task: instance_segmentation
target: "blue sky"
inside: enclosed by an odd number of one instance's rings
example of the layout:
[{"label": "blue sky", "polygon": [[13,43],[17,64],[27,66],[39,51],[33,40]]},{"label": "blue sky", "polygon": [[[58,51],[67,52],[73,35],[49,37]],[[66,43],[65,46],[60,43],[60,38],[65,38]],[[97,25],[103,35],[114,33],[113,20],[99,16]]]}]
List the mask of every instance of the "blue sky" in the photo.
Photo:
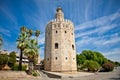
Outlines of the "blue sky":
[{"label": "blue sky", "polygon": [[40,54],[43,59],[44,56],[44,48],[45,32],[46,24],[52,19],[54,19],[57,6],[61,6],[63,10],[65,19],[69,19],[69,20],[73,21],[75,29],[76,52],[80,54],[82,50],[91,50],[100,52],[106,57],[114,61],[120,61],[120,13],[120,0],[0,0],[0,33],[2,36],[4,41],[2,49],[4,50],[8,50],[9,52],[13,51],[17,51],[16,44],[16,40],[20,32],[20,27],[24,25],[28,28],[35,30],[37,30],[37,29],[41,31],[41,34],[39,38],[39,43],[41,47],[40,50]]}]

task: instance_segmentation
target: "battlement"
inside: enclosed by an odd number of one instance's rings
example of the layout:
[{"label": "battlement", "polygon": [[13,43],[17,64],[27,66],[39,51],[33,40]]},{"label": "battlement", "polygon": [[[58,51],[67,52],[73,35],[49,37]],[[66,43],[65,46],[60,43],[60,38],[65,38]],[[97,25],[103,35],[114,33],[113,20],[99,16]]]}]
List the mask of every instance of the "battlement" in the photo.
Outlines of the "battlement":
[{"label": "battlement", "polygon": [[67,24],[72,24],[73,26],[73,22],[67,19],[61,20],[63,21],[58,21],[57,19],[53,19],[51,20],[46,24],[48,25],[52,23],[57,23],[61,22],[59,23],[65,22]]}]

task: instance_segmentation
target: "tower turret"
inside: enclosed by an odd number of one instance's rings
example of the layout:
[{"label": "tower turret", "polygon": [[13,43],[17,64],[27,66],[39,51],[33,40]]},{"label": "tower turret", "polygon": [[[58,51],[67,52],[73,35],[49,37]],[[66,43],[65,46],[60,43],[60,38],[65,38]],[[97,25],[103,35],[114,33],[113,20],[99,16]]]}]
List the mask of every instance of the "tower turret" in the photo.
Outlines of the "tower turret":
[{"label": "tower turret", "polygon": [[57,21],[63,21],[64,19],[64,12],[63,14],[62,9],[63,8],[59,7],[56,9],[56,13],[55,17]]}]

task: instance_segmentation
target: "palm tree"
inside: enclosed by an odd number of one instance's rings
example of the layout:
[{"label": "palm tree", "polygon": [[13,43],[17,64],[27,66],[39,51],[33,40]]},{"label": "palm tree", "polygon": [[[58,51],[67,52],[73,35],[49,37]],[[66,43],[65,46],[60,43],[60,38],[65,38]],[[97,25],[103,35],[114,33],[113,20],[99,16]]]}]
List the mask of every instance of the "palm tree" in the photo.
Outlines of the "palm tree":
[{"label": "palm tree", "polygon": [[26,49],[25,47],[24,54],[25,55],[28,57],[29,63],[29,73],[31,74],[34,68],[33,64],[36,57],[37,59],[38,55],[38,51],[39,47],[38,46],[38,41],[37,43],[36,39],[32,39],[28,40],[28,42],[29,45]]},{"label": "palm tree", "polygon": [[20,54],[19,67],[20,72],[22,69],[22,61],[23,51],[27,46],[29,44],[26,44],[27,39],[26,41],[27,37],[26,28],[25,26],[21,27],[21,30],[20,28],[21,32],[19,38],[17,40],[17,45],[18,43],[17,48],[20,49]]},{"label": "palm tree", "polygon": [[38,30],[36,30],[35,35],[37,38],[40,34],[40,31]]},{"label": "palm tree", "polygon": [[3,39],[2,41],[2,36],[0,34],[0,51],[1,49],[2,43]]},{"label": "palm tree", "polygon": [[33,69],[33,63],[36,58],[37,58],[38,54],[38,50],[39,48],[37,39],[40,34],[40,31],[38,30],[37,29],[35,33],[36,39],[31,39],[31,37],[33,33],[34,32],[30,29],[27,29],[24,25],[23,28],[22,26],[20,30],[21,32],[19,38],[17,40],[17,44],[18,42],[17,48],[20,49],[20,53],[21,51],[20,55],[19,68],[19,70],[22,70],[22,57],[23,53],[27,56],[29,60],[30,70],[31,72]]}]

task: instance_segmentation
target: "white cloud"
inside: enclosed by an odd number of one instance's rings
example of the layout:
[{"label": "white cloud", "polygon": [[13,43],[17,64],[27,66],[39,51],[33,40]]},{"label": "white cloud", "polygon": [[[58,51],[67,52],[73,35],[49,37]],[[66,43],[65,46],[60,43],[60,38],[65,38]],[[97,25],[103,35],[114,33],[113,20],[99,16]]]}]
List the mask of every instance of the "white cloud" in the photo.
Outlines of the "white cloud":
[{"label": "white cloud", "polygon": [[115,38],[107,39],[102,39],[98,41],[94,42],[94,44],[99,45],[109,45],[114,44],[120,42],[120,37],[113,37]]},{"label": "white cloud", "polygon": [[104,56],[108,56],[114,54],[120,54],[120,48],[114,48],[108,51],[102,52],[106,55]]},{"label": "white cloud", "polygon": [[120,48],[114,48],[108,51],[102,52],[108,59],[110,59],[114,61],[120,61],[120,57],[119,59],[120,53]]},{"label": "white cloud", "polygon": [[0,7],[0,11],[1,11],[5,14],[8,19],[10,19],[10,21],[12,21],[16,26],[17,24],[17,22],[15,21],[17,21],[15,16],[12,14],[7,6],[3,6],[5,7]]},{"label": "white cloud", "polygon": [[41,34],[38,39],[38,43],[40,44],[44,44],[45,42],[45,34]]},{"label": "white cloud", "polygon": [[[115,13],[108,16],[106,16],[99,18],[98,19],[86,22],[78,26],[77,25],[75,29],[76,35],[75,33],[76,42],[77,52],[81,51],[83,49],[91,49],[99,51],[104,51],[105,49],[109,49],[107,50],[111,49],[111,47],[120,42],[120,38],[118,34],[119,33],[114,32],[116,33],[108,34],[104,35],[104,33],[105,33],[112,30],[116,28],[118,28],[119,24],[113,23],[112,22],[117,19],[120,18],[120,13],[119,11]],[[94,35],[92,34],[98,35],[94,37],[95,36],[90,36],[92,35]]]},{"label": "white cloud", "polygon": [[92,1],[90,0],[87,2],[90,4],[86,4],[85,7],[85,13],[84,11],[85,15],[84,13],[85,17],[86,22],[89,18],[89,14],[92,3]]},{"label": "white cloud", "polygon": [[75,34],[75,38],[78,38],[83,36],[99,33],[97,34],[101,34],[116,27],[118,25],[114,24],[110,24],[112,25],[102,26],[101,26],[92,30],[90,30],[83,32],[77,33]]},{"label": "white cloud", "polygon": [[120,42],[120,36],[119,38],[118,33],[113,33],[115,34],[101,36],[95,37],[91,37],[87,36],[81,37],[81,40],[79,40],[76,42],[76,46],[77,44],[80,48],[80,46],[92,44],[97,47],[98,46],[104,46],[105,48],[105,46],[114,44]]},{"label": "white cloud", "polygon": [[75,30],[80,30],[88,28],[98,27],[101,26],[110,25],[111,23],[111,22],[120,17],[120,11],[118,10],[119,11],[115,13],[108,16],[104,16],[100,18],[90,21],[86,22],[75,27]]},{"label": "white cloud", "polygon": [[9,37],[11,37],[10,31],[7,29],[5,29],[1,28],[0,31],[1,33]]}]

